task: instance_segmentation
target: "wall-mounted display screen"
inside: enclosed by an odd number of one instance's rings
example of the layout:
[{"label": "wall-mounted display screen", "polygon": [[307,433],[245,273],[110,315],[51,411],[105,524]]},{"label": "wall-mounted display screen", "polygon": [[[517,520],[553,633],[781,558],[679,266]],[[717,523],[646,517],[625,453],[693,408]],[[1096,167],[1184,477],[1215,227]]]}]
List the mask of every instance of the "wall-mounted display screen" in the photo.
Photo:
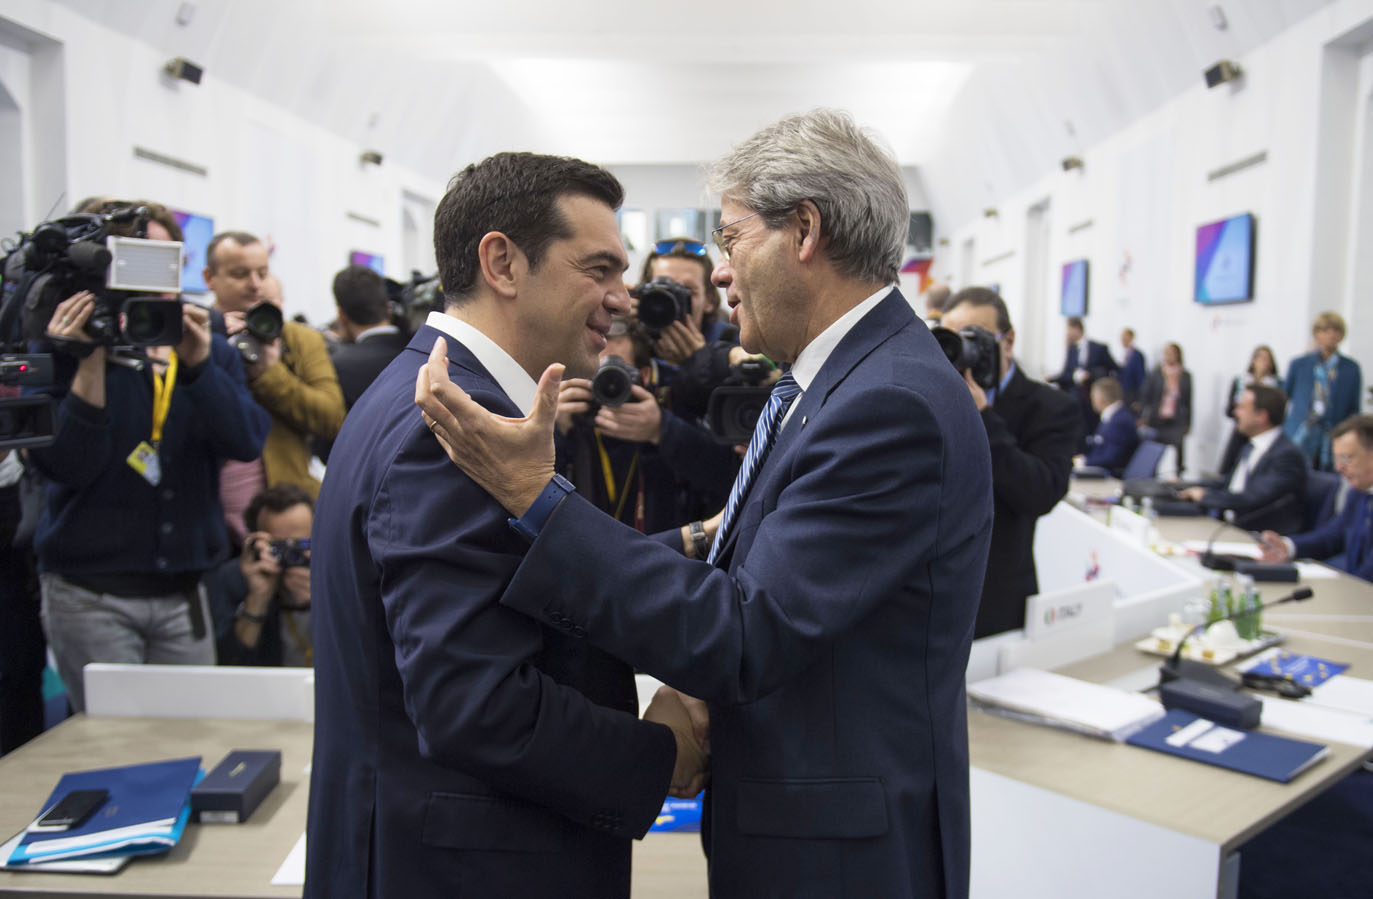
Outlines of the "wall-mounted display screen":
[{"label": "wall-mounted display screen", "polygon": [[183,257],[181,281],[183,292],[194,293],[206,293],[209,289],[203,279],[203,270],[205,266],[205,251],[214,234],[214,223],[212,218],[180,210],[169,209],[183,231]]},{"label": "wall-mounted display screen", "polygon": [[1066,263],[1062,266],[1061,277],[1061,313],[1066,317],[1076,316],[1081,317],[1087,315],[1088,301],[1089,265],[1088,260],[1082,259]]},{"label": "wall-mounted display screen", "polygon": [[1247,213],[1199,226],[1196,235],[1195,280],[1195,301],[1204,304],[1241,302],[1252,300],[1255,257],[1255,220],[1252,214]]},{"label": "wall-mounted display screen", "polygon": [[350,252],[350,264],[355,265],[363,266],[371,269],[380,275],[385,275],[384,261],[384,257],[380,255],[368,253],[363,251],[354,250]]}]

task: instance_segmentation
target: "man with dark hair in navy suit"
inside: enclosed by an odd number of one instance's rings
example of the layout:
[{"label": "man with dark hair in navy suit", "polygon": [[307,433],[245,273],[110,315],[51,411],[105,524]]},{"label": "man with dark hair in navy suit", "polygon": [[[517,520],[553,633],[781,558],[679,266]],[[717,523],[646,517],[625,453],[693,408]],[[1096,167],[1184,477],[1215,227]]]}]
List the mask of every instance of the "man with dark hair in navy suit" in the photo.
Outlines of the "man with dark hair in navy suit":
[{"label": "man with dark hair in navy suit", "polygon": [[623,191],[611,174],[579,160],[502,152],[455,175],[435,215],[435,247],[446,301],[359,400],[339,434],[316,510],[312,547],[316,714],[305,893],[309,897],[628,897],[631,838],[641,837],[655,820],[670,782],[689,796],[704,760],[676,695],[650,706],[647,717],[674,722],[669,726],[639,719],[632,670],[561,628],[547,626],[497,604],[527,545],[495,501],[450,464],[413,406],[415,372],[436,344],[446,345],[452,379],[498,416],[526,415],[535,399],[535,376],[556,360],[583,378],[594,373],[613,315],[629,311],[622,275],[628,265],[614,215]]},{"label": "man with dark hair in navy suit", "polygon": [[1238,456],[1235,467],[1216,481],[1182,489],[1178,495],[1183,499],[1199,503],[1208,510],[1225,512],[1239,526],[1253,530],[1293,531],[1302,527],[1306,491],[1307,465],[1300,449],[1281,432],[1288,398],[1280,389],[1262,385],[1249,385],[1234,408],[1235,427],[1249,440]]},{"label": "man with dark hair in navy suit", "polygon": [[1139,397],[1147,375],[1147,367],[1144,355],[1135,344],[1135,332],[1130,328],[1124,328],[1121,333],[1121,343],[1124,349],[1124,354],[1120,364],[1118,379],[1122,389],[1125,405],[1137,412]]},{"label": "man with dark hair in navy suit", "polygon": [[656,541],[615,521],[553,479],[557,367],[545,372],[531,416],[514,420],[489,414],[451,384],[439,348],[417,378],[415,397],[450,454],[510,512],[531,545],[500,602],[593,643],[708,703],[712,760],[705,826],[712,896],[963,897],[969,887],[969,779],[964,678],[993,515],[988,440],[967,387],[896,288],[909,216],[903,177],[894,159],[844,114],[821,109],[769,125],[715,164],[708,183],[722,198],[715,283],[724,290],[744,348],[790,364],[761,415],[707,560],[695,561],[677,531]]},{"label": "man with dark hair in navy suit", "polygon": [[1093,433],[1098,423],[1098,416],[1091,406],[1090,389],[1093,382],[1099,378],[1117,375],[1118,366],[1105,344],[1087,339],[1085,332],[1085,325],[1081,317],[1073,316],[1066,320],[1066,349],[1063,370],[1048,380],[1076,398],[1083,418],[1083,429],[1080,435],[1085,442],[1086,437]]},{"label": "man with dark hair in navy suit", "polygon": [[1087,465],[1105,469],[1114,477],[1120,477],[1140,442],[1134,414],[1125,406],[1122,386],[1116,379],[1108,377],[1097,381],[1092,385],[1091,396],[1093,408],[1100,417],[1100,424],[1088,440],[1088,451],[1083,462]]},{"label": "man with dark hair in navy suit", "polygon": [[1346,480],[1351,488],[1342,513],[1311,532],[1283,537],[1271,529],[1261,535],[1266,560],[1279,562],[1302,557],[1324,560],[1350,574],[1373,582],[1373,505],[1368,492],[1373,489],[1373,415],[1359,414],[1345,419],[1332,432],[1332,456],[1336,469]]}]

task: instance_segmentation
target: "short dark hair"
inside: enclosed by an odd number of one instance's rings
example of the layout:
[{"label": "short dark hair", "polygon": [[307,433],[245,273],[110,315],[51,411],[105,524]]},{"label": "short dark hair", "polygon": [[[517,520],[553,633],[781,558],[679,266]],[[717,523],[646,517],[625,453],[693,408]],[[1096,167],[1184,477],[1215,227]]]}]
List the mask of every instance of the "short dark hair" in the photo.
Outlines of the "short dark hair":
[{"label": "short dark hair", "polygon": [[1280,426],[1284,423],[1288,397],[1282,390],[1271,386],[1259,384],[1250,384],[1244,388],[1253,394],[1255,408],[1266,412],[1271,426]]},{"label": "short dark hair", "polygon": [[1082,318],[1078,316],[1072,316],[1067,319],[1066,323],[1067,327],[1076,329],[1085,332],[1085,326]]},{"label": "short dark hair", "polygon": [[943,305],[943,313],[946,314],[961,305],[969,305],[975,307],[993,307],[996,311],[998,334],[1004,334],[1013,328],[1005,301],[994,291],[985,287],[974,286],[964,288],[951,296]]},{"label": "short dark hair", "polygon": [[251,499],[243,514],[244,522],[249,532],[259,530],[259,520],[263,513],[279,514],[299,504],[305,504],[313,510],[313,502],[309,494],[302,488],[294,484],[280,483],[259,492]]},{"label": "short dark hair", "polygon": [[250,233],[242,231],[225,231],[214,235],[206,247],[205,260],[206,268],[213,274],[216,270],[216,251],[219,245],[226,240],[231,240],[235,243],[244,246],[260,243],[259,238]]},{"label": "short dark hair", "polygon": [[356,325],[374,325],[389,320],[389,307],[384,281],[378,273],[368,267],[354,264],[339,271],[333,279],[332,290],[339,310]]},{"label": "short dark hair", "polygon": [[[687,243],[697,243],[694,238],[679,238],[666,238],[674,244],[669,252],[659,253],[655,246],[646,259],[642,269],[640,283],[646,283],[652,279],[653,264],[659,259],[672,258],[685,259],[694,262],[702,267],[705,299],[708,305],[714,307],[705,309],[702,321],[703,325],[714,322],[720,306],[719,289],[711,282],[714,266],[709,255],[695,253],[687,249]],[[713,296],[714,304],[709,303]]]},{"label": "short dark hair", "polygon": [[1373,414],[1355,414],[1341,421],[1331,432],[1332,440],[1340,437],[1348,433],[1355,433],[1364,450],[1373,450]]},{"label": "short dark hair", "polygon": [[587,196],[617,210],[623,201],[623,188],[615,177],[602,168],[578,159],[529,153],[502,152],[467,167],[452,178],[434,216],[434,243],[443,293],[449,306],[465,303],[476,285],[479,273],[478,244],[487,233],[500,232],[517,245],[535,269],[541,264],[550,242],[572,236],[571,228],[556,204],[562,196]]}]

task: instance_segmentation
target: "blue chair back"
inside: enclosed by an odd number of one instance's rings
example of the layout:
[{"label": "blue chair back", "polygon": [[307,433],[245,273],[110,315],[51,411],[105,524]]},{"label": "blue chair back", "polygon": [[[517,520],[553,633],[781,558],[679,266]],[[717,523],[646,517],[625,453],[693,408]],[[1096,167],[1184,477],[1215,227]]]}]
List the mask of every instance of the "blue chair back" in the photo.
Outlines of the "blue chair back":
[{"label": "blue chair back", "polygon": [[1303,532],[1309,532],[1327,520],[1335,514],[1335,499],[1339,491],[1342,480],[1341,476],[1333,472],[1308,470],[1307,474],[1306,495],[1303,516]]},{"label": "blue chair back", "polygon": [[1151,479],[1155,477],[1159,463],[1166,447],[1163,443],[1151,440],[1143,440],[1136,449],[1124,471],[1122,479],[1126,481],[1135,480]]}]

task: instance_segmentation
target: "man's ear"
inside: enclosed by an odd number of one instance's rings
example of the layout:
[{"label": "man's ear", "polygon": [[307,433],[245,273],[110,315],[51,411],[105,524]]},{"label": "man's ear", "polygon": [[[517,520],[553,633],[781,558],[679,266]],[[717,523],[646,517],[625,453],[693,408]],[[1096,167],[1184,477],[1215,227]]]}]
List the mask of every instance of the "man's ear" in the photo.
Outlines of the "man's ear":
[{"label": "man's ear", "polygon": [[799,258],[801,262],[810,262],[815,260],[820,249],[821,233],[821,216],[817,206],[810,200],[803,200],[796,208],[795,212],[798,224]]},{"label": "man's ear", "polygon": [[496,295],[506,299],[513,299],[516,295],[518,282],[528,270],[527,259],[517,245],[502,232],[492,231],[483,236],[477,247],[482,279]]}]

